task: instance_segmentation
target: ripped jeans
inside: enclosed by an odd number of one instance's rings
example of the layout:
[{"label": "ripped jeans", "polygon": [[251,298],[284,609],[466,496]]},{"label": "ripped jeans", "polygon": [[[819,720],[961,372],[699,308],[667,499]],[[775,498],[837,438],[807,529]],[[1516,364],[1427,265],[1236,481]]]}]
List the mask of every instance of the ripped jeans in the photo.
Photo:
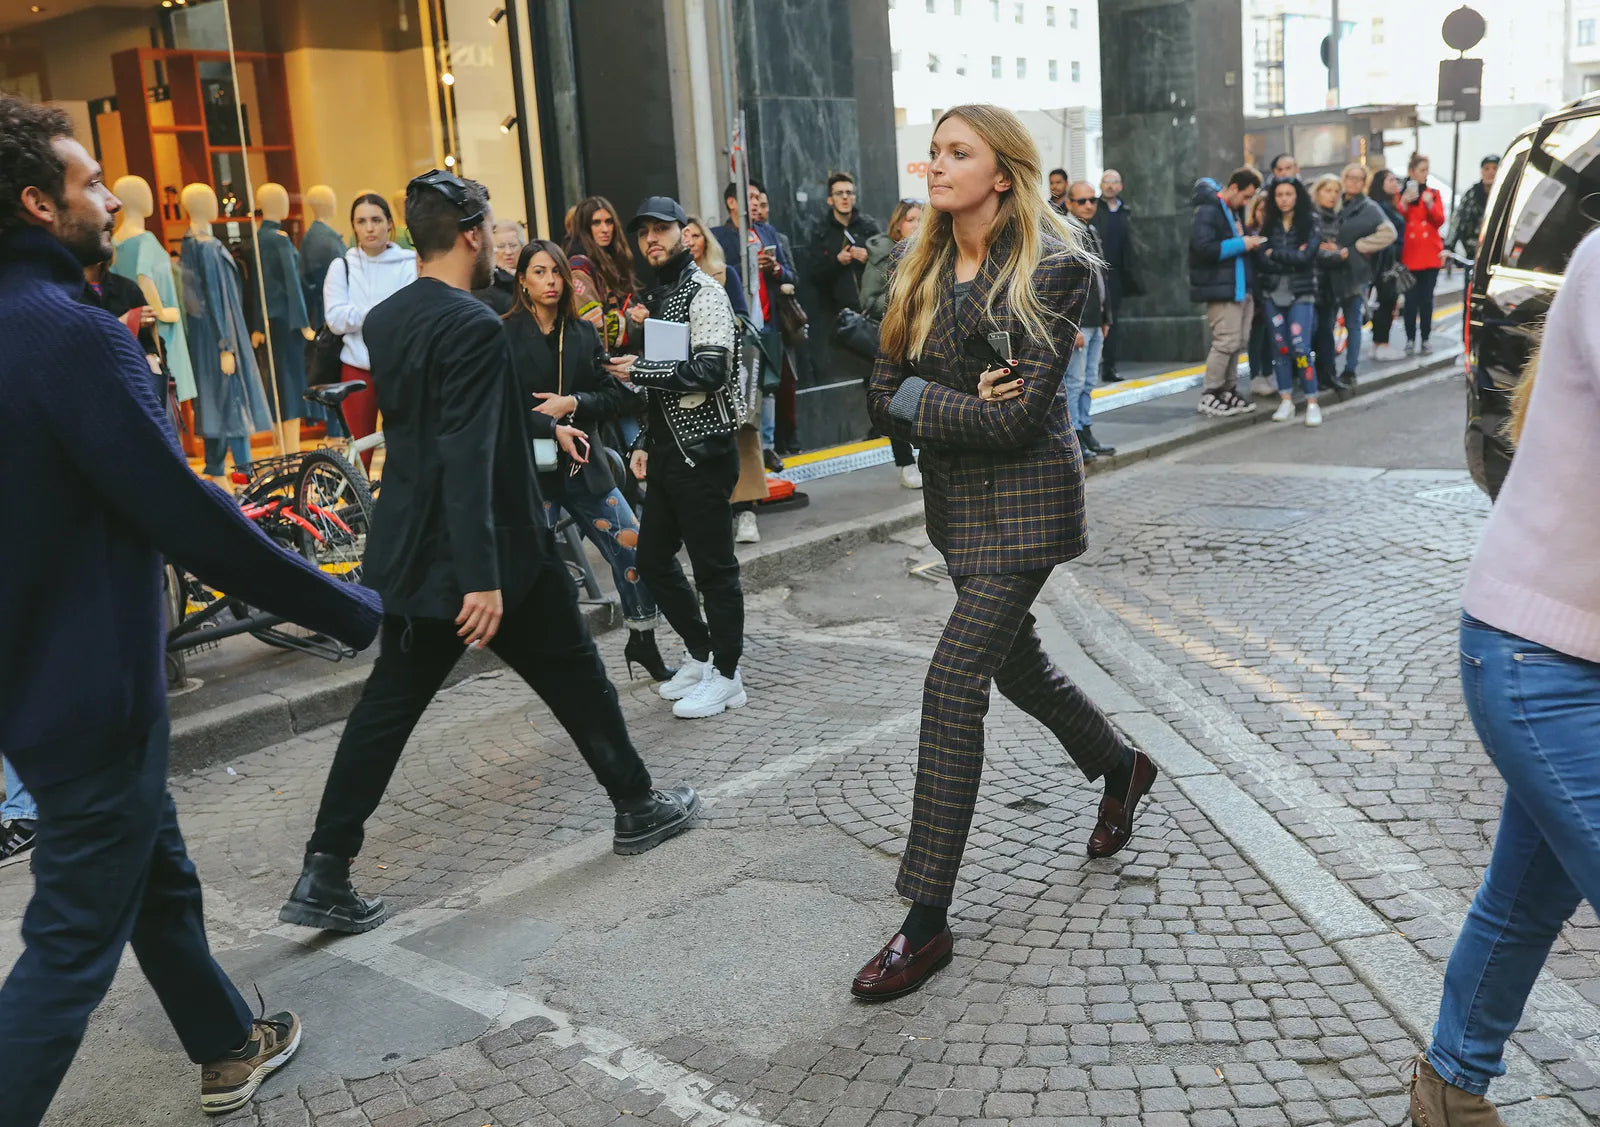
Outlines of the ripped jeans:
[{"label": "ripped jeans", "polygon": [[[607,495],[588,492],[580,482],[567,483],[564,479],[561,485],[545,490],[545,513],[551,529],[556,528],[564,510],[572,514],[583,537],[595,546],[610,566],[628,627],[639,630],[653,630],[657,623],[657,608],[653,598],[638,574],[636,554],[639,532],[639,522],[619,488],[613,488]],[[546,477],[541,480],[542,486],[550,479]]]},{"label": "ripped jeans", "polygon": [[1315,311],[1312,301],[1297,299],[1287,306],[1280,306],[1268,297],[1265,304],[1272,344],[1271,348],[1279,393],[1292,392],[1296,378],[1302,379],[1304,394],[1310,399],[1318,396],[1317,372],[1311,362],[1311,341],[1314,327]]}]

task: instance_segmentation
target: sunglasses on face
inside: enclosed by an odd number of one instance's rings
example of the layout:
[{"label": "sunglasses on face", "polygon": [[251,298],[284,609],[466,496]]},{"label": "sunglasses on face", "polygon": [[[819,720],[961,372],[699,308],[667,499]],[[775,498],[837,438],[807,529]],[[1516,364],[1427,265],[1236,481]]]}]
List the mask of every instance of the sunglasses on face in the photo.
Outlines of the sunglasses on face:
[{"label": "sunglasses on face", "polygon": [[1096,197],[1074,197],[1069,200],[1073,205],[1084,205],[1095,204],[1098,202]]}]

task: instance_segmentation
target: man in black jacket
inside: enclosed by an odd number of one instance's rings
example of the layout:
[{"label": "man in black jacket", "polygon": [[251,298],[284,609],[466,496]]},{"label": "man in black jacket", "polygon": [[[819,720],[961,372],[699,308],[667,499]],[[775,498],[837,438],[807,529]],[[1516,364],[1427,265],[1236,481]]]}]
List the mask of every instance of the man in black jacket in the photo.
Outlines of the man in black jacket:
[{"label": "man in black jacket", "polygon": [[378,927],[387,913],[381,900],[360,897],[350,885],[350,862],[361,850],[364,823],[377,808],[412,729],[466,648],[490,647],[538,694],[579,748],[616,808],[614,850],[619,854],[641,853],[687,828],[700,803],[691,787],[657,790],[629,738],[616,694],[580,613],[575,589],[544,518],[530,447],[530,433],[556,437],[575,462],[586,460],[584,435],[532,410],[521,394],[500,320],[469,292],[488,283],[493,264],[489,197],[482,185],[436,170],[412,180],[406,195],[406,220],[419,256],[418,280],[376,306],[364,323],[387,436],[384,487],[367,546],[365,580],[384,597],[380,655],[335,753],[299,881],[279,915],[287,923],[353,933]]},{"label": "man in black jacket", "polygon": [[[745,407],[738,385],[738,330],[732,307],[723,286],[699,269],[682,238],[687,218],[679,203],[667,197],[651,197],[642,203],[628,230],[661,284],[645,298],[653,319],[687,326],[687,343],[680,355],[665,355],[653,346],[648,326],[644,358],[629,364],[629,379],[647,391],[648,413],[630,460],[633,474],[650,485],[637,548],[638,568],[664,616],[684,641],[688,654],[677,675],[658,690],[679,718],[702,719],[748,703],[738,664],[742,657],[744,612],[730,501],[741,471],[736,436]],[[687,549],[705,605],[705,618],[676,558],[681,547]]]},{"label": "man in black jacket", "polygon": [[868,255],[866,244],[869,237],[881,233],[881,227],[876,221],[858,210],[856,185],[852,175],[836,171],[828,180],[830,211],[823,217],[811,242],[811,276],[816,289],[831,304],[830,315],[844,308],[861,309],[861,284]]},{"label": "man in black jacket", "polygon": [[1260,173],[1246,166],[1235,171],[1221,189],[1208,177],[1195,182],[1193,200],[1195,208],[1188,256],[1191,300],[1204,303],[1211,334],[1211,345],[1206,364],[1204,390],[1197,409],[1204,415],[1227,416],[1252,412],[1255,405],[1237,392],[1238,355],[1248,342],[1254,302],[1254,273],[1251,252],[1264,241],[1262,236],[1245,234],[1242,215],[1261,186]]},{"label": "man in black jacket", "polygon": [[[1142,295],[1144,291],[1138,272],[1137,248],[1133,229],[1131,208],[1121,197],[1123,182],[1118,170],[1108,169],[1102,175],[1100,200],[1092,221],[1102,245],[1107,265],[1106,278],[1106,302],[1110,323],[1119,321],[1123,299]],[[1107,335],[1101,355],[1100,378],[1105,383],[1117,382],[1117,342],[1122,333]]]}]

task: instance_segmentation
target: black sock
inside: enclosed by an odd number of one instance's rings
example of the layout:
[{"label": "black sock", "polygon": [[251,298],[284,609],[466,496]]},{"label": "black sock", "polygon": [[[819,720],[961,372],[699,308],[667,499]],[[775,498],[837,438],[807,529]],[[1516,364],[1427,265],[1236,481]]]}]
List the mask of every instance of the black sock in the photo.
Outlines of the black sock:
[{"label": "black sock", "polygon": [[911,953],[917,952],[947,927],[947,907],[917,903],[913,904],[900,931],[906,935],[908,948]]},{"label": "black sock", "polygon": [[1118,798],[1125,796],[1131,783],[1136,760],[1134,750],[1124,745],[1119,763],[1113,768],[1107,770],[1104,775],[1104,789],[1106,794]]}]

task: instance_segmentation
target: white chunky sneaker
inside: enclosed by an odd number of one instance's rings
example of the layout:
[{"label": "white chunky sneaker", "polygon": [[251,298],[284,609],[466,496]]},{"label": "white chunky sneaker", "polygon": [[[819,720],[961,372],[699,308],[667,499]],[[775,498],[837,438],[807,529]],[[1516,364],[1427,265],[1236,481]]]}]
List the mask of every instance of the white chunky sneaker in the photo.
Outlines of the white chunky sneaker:
[{"label": "white chunky sneaker", "polygon": [[707,676],[689,695],[674,704],[674,716],[681,718],[704,718],[717,715],[728,709],[745,707],[749,700],[743,687],[741,674],[737,670],[732,678],[726,678],[712,666]]},{"label": "white chunky sneaker", "polygon": [[907,489],[918,490],[923,489],[923,479],[919,467],[913,464],[905,466],[901,470],[900,477],[902,486]]},{"label": "white chunky sneaker", "polygon": [[760,541],[760,534],[758,529],[756,515],[753,511],[745,510],[737,514],[735,525],[735,543],[756,543]]},{"label": "white chunky sneaker", "polygon": [[1258,397],[1269,398],[1277,394],[1276,382],[1272,377],[1262,376],[1252,377],[1251,384],[1252,394]]},{"label": "white chunky sneaker", "polygon": [[686,654],[684,661],[675,675],[668,681],[660,685],[658,692],[662,698],[671,701],[681,700],[698,688],[712,670],[710,661],[701,662]]},{"label": "white chunky sneaker", "polygon": [[1304,424],[1309,427],[1316,427],[1322,425],[1322,415],[1318,403],[1314,402],[1307,402]]},{"label": "white chunky sneaker", "polygon": [[1292,399],[1282,399],[1271,417],[1271,421],[1278,422],[1291,421],[1295,415],[1295,408]]}]

